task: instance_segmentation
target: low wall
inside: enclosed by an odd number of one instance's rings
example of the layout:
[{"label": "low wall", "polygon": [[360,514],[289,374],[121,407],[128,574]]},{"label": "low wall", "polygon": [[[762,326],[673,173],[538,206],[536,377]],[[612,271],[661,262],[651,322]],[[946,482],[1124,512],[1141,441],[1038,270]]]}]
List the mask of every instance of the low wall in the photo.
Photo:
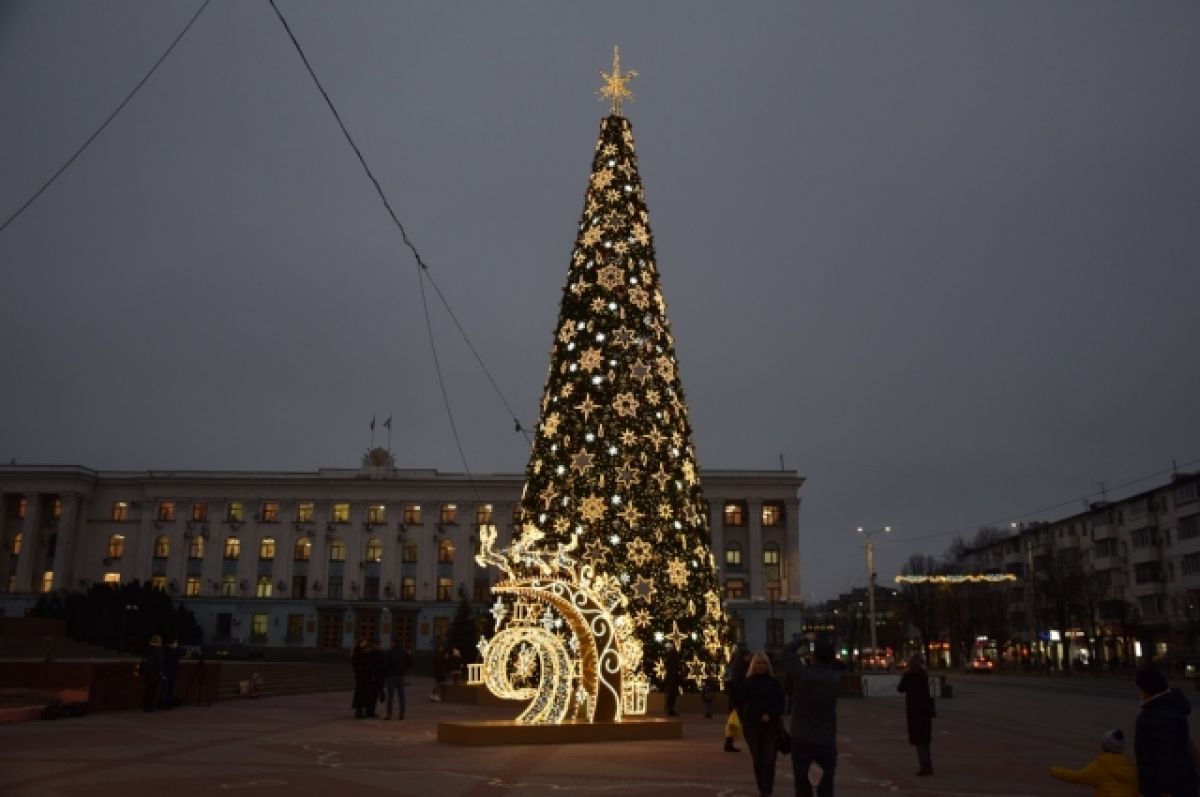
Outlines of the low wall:
[{"label": "low wall", "polygon": [[[143,690],[141,678],[135,674],[136,659],[110,661],[68,660],[60,661],[18,660],[0,661],[0,682],[6,686],[41,691],[75,690],[86,693],[89,712],[125,710],[141,707]],[[220,662],[206,662],[201,670],[195,661],[182,661],[175,693],[186,704],[215,701],[218,697]]]}]

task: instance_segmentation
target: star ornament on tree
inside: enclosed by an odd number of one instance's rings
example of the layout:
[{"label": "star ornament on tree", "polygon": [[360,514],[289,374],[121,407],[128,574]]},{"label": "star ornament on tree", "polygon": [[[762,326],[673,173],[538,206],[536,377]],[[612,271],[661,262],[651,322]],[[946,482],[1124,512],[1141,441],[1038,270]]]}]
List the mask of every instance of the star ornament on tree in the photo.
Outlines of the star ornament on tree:
[{"label": "star ornament on tree", "polygon": [[637,76],[637,72],[632,70],[622,74],[620,65],[619,48],[614,45],[613,56],[613,65],[611,73],[600,72],[604,84],[598,93],[601,99],[610,99],[612,114],[621,116],[621,104],[624,99],[633,100],[634,96],[627,86],[628,82]]}]

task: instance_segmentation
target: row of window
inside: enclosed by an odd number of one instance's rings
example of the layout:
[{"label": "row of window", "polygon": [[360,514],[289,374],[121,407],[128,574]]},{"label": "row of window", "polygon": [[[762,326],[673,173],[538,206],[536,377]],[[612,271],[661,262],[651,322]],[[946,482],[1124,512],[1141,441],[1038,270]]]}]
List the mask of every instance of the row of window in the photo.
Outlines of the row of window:
[{"label": "row of window", "polygon": [[[114,534],[109,537],[106,556],[110,561],[123,558],[125,548],[125,536],[120,534]],[[265,536],[258,543],[258,560],[269,561],[276,559],[277,545],[275,538]],[[313,543],[306,538],[301,538],[293,545],[293,561],[310,561]],[[383,543],[376,537],[366,542],[365,559],[369,562],[381,562],[383,558]],[[159,535],[154,540],[153,555],[154,559],[166,559],[170,557],[171,539],[166,535]],[[238,560],[241,554],[242,542],[238,537],[229,537],[224,541],[223,558],[227,560]],[[456,551],[454,543],[448,539],[439,541],[437,555],[438,563],[453,563]],[[188,540],[188,559],[203,559],[207,541],[199,535]],[[347,552],[345,541],[338,539],[329,542],[329,562],[345,561]],[[401,562],[417,563],[419,548],[416,541],[406,539],[401,550]],[[19,553],[20,542],[18,538],[14,553]]]},{"label": "row of window", "polygon": [[[358,582],[350,582],[350,593],[352,597],[360,597],[364,600],[373,600],[397,598],[401,600],[416,600],[416,581],[414,577],[401,578],[399,592],[395,595],[389,582],[381,592],[378,578],[369,577],[364,579],[361,597]],[[323,591],[318,581],[310,587],[306,575],[293,575],[290,593],[291,598],[304,599]],[[269,576],[259,576],[254,585],[254,597],[259,598],[271,598],[277,590],[281,593],[288,591],[286,582],[280,581],[275,584]],[[215,585],[221,597],[236,597],[240,591],[249,591],[248,582],[239,582],[234,575],[225,575]],[[330,576],[324,591],[326,598],[336,600],[345,598],[345,579],[341,576]],[[454,596],[454,581],[446,576],[437,580],[436,599],[440,601],[452,600]],[[200,597],[202,589],[202,577],[189,575],[184,581],[184,595],[188,597]],[[153,575],[150,579],[150,587],[164,591],[169,588],[166,575]],[[111,584],[122,584],[122,578],[119,572],[108,571],[103,575],[103,582]],[[43,580],[43,591],[49,590],[53,580],[53,571],[46,571]],[[481,601],[486,599],[488,591],[485,587],[474,599]]]},{"label": "row of window", "polygon": [[[283,521],[281,500],[263,500],[253,518],[259,523],[277,523]],[[418,503],[405,503],[401,509],[401,520],[406,525],[420,525],[423,521],[422,505]],[[235,500],[227,502],[224,520],[228,522],[246,522],[247,502]],[[298,501],[296,505],[295,522],[304,523],[316,522],[316,501]],[[155,517],[158,521],[169,522],[177,519],[179,504],[173,500],[158,501]],[[335,502],[330,507],[329,520],[334,523],[349,524],[351,516],[351,502]],[[440,503],[438,510],[438,524],[457,524],[459,519],[458,505],[454,503]],[[384,525],[387,521],[387,505],[380,503],[367,506],[367,522],[373,525]],[[209,502],[191,502],[190,507],[190,521],[207,523],[210,519]],[[126,521],[130,519],[131,501],[117,501],[112,504],[111,520]],[[484,525],[493,524],[493,506],[489,504],[476,505],[475,522]]]},{"label": "row of window", "polygon": [[[725,599],[742,599],[746,597],[747,585],[745,579],[735,578],[725,580]],[[780,582],[775,580],[768,580],[765,586],[765,597],[770,602],[777,602],[781,600],[782,590]]]},{"label": "row of window", "polygon": [[[746,501],[726,501],[723,508],[723,522],[725,527],[740,527],[746,525],[747,509]],[[763,502],[761,509],[761,526],[766,527],[778,526],[784,522],[783,502]]]},{"label": "row of window", "polygon": [[[735,569],[741,567],[743,560],[741,543],[731,542],[725,546],[724,557],[726,566]],[[777,543],[769,542],[764,545],[762,552],[762,563],[766,566],[777,566],[780,562],[780,549]]]}]

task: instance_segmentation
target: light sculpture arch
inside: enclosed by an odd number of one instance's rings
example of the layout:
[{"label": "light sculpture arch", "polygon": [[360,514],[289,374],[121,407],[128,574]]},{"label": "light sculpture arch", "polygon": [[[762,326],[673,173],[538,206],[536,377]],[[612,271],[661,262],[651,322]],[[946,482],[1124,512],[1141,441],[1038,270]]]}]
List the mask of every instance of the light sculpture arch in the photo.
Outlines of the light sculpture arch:
[{"label": "light sculpture arch", "polygon": [[644,715],[649,681],[640,670],[643,651],[625,611],[628,601],[617,581],[572,558],[578,539],[549,551],[537,546],[543,536],[533,525],[526,525],[521,535],[509,548],[498,552],[494,546],[497,533],[494,527],[481,528],[481,547],[476,561],[482,566],[495,566],[505,575],[492,589],[498,599],[492,610],[496,623],[496,635],[479,643],[484,663],[471,677],[501,699],[530,700],[516,722],[527,724],[557,724],[573,719],[585,721],[620,721],[624,715]]}]

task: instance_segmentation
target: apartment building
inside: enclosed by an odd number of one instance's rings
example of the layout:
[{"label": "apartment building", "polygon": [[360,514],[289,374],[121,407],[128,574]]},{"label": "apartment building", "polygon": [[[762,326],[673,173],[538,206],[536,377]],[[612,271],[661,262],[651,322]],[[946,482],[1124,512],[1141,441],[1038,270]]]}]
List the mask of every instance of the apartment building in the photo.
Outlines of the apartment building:
[{"label": "apartment building", "polygon": [[1146,659],[1169,659],[1197,651],[1200,633],[1200,474],[1176,474],[1169,482],[1120,500],[1093,503],[1079,513],[1057,520],[1012,527],[1012,535],[967,552],[962,563],[971,571],[1011,573],[1018,580],[992,587],[1005,594],[1012,651],[1025,650],[1029,656],[1061,663],[1064,654],[1081,664],[1094,660],[1110,665]]}]

